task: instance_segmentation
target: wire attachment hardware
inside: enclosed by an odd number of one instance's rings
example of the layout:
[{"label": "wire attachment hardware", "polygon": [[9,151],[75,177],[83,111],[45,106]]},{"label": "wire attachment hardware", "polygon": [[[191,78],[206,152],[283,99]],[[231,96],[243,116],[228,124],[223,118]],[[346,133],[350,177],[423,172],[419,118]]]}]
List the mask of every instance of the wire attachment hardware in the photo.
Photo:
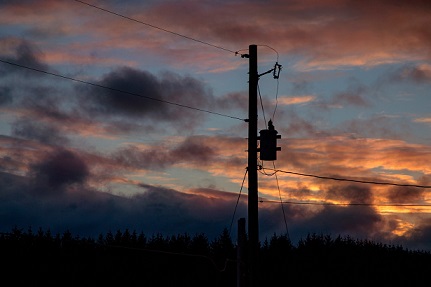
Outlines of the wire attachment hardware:
[{"label": "wire attachment hardware", "polygon": [[278,62],[276,62],[273,69],[273,75],[274,79],[278,79],[282,68],[282,65],[278,64]]}]

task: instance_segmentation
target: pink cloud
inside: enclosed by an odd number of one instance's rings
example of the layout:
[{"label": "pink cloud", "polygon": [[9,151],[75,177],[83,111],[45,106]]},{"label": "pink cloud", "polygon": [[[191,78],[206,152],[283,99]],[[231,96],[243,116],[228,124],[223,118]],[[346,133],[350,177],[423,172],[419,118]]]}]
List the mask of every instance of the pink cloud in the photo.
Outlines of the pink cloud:
[{"label": "pink cloud", "polygon": [[303,104],[311,102],[315,100],[316,98],[316,96],[310,95],[302,95],[304,96],[286,97],[279,97],[278,100],[278,104],[283,105],[288,105]]}]

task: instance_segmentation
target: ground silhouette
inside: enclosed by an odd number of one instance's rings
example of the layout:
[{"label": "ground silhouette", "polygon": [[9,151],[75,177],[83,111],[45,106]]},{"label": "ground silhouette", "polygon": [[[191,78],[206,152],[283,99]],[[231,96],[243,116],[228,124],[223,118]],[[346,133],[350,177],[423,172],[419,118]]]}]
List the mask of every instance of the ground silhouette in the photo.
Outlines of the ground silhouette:
[{"label": "ground silhouette", "polygon": [[[0,250],[5,268],[3,274],[15,284],[25,284],[31,286],[100,286],[106,284],[124,286],[237,286],[237,248],[226,229],[215,239],[209,240],[205,234],[149,235],[127,230],[100,234],[98,238],[81,238],[68,232],[54,235],[41,229],[36,232],[16,228],[0,235]],[[429,252],[408,250],[400,246],[388,245],[381,243],[338,236],[334,238],[329,235],[311,234],[299,241],[297,245],[293,245],[287,236],[275,234],[261,242],[258,267],[259,286],[367,286],[371,285],[390,286],[424,286],[429,281],[428,273],[431,268],[431,256]]]}]

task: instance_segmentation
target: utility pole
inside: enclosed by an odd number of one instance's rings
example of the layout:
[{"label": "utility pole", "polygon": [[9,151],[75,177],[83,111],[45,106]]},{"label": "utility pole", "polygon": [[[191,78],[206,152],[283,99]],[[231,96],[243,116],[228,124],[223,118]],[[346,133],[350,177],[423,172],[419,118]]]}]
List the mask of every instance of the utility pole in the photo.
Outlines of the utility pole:
[{"label": "utility pole", "polygon": [[[260,286],[259,261],[259,249],[260,251],[259,238],[258,209],[258,151],[260,152],[260,159],[270,161],[276,160],[276,152],[282,149],[277,146],[277,139],[282,138],[275,129],[270,119],[268,125],[268,129],[261,130],[259,138],[257,135],[258,126],[257,125],[258,115],[257,110],[257,99],[258,83],[259,77],[272,72],[274,79],[278,79],[281,68],[277,61],[273,69],[259,75],[257,66],[257,45],[249,45],[249,54],[241,56],[249,59],[249,116],[248,120],[249,125],[248,132],[248,165],[247,169],[248,173],[248,260],[247,264],[248,280],[248,287],[255,287]],[[262,147],[258,148],[257,142],[259,139]]]},{"label": "utility pole", "polygon": [[249,281],[248,287],[253,287],[258,286],[258,264],[259,242],[258,209],[258,187],[257,164],[257,121],[258,117],[257,110],[257,93],[258,81],[257,58],[257,45],[249,45],[249,116],[248,120],[249,124],[248,135],[248,234],[249,238],[248,247],[248,273]]}]

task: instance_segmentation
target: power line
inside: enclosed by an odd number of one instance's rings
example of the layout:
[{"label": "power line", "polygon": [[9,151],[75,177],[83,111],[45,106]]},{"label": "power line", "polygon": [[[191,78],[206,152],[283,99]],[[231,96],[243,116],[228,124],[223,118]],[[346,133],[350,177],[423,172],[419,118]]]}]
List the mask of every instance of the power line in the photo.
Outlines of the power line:
[{"label": "power line", "polygon": [[[277,173],[275,173],[275,176],[278,190],[279,194],[280,202],[283,215],[286,231],[287,238],[290,240],[289,232],[287,223],[286,218],[283,202],[281,195],[281,192],[278,179]],[[273,160],[273,164],[275,170],[275,163]]]},{"label": "power line", "polygon": [[234,210],[231,222],[229,232],[229,236],[231,233],[231,232],[233,224],[234,219],[238,205],[241,195],[242,190],[243,188],[247,173],[248,169],[247,167],[242,181],[242,182],[240,190],[238,196],[236,204]]},{"label": "power line", "polygon": [[127,16],[120,14],[104,8],[79,0],[75,0],[75,1],[89,6],[100,10],[123,18],[132,21],[148,26],[152,28],[160,30],[180,37],[200,43],[206,45],[219,49],[232,53],[236,55],[238,54],[238,51],[233,51],[229,49],[216,45],[207,42],[194,38],[175,32],[156,26]]},{"label": "power line", "polygon": [[388,185],[406,187],[411,187],[424,188],[428,189],[431,188],[431,186],[424,185],[404,184],[395,183],[389,182],[367,181],[363,180],[359,180],[343,178],[324,176],[315,175],[302,173],[287,171],[276,169],[266,168],[262,167],[262,169],[265,169],[274,171],[275,173],[279,172],[289,174],[299,175],[301,176],[312,177],[322,179],[341,181],[345,181],[352,182],[368,184],[384,185]]},{"label": "power line", "polygon": [[267,128],[267,124],[264,108],[261,94],[259,84],[257,84],[257,88],[260,100],[261,107],[264,120],[265,126],[265,128]]},{"label": "power line", "polygon": [[241,118],[220,113],[202,109],[181,104],[164,100],[151,97],[118,89],[82,80],[66,76],[54,73],[39,69],[30,67],[0,59],[0,62],[34,71],[50,75],[69,80],[89,85],[110,90],[127,94],[155,101],[162,102],[168,104],[190,109],[211,114],[229,118],[238,120],[243,121],[247,121]]},{"label": "power line", "polygon": [[[287,201],[283,201],[282,204],[286,204],[307,205],[319,205],[340,206],[369,206],[390,207],[431,207],[431,204],[399,204],[395,203],[383,204],[361,203],[340,203],[318,202],[305,202]],[[280,203],[279,201],[267,200],[261,200],[258,202],[263,203]]]}]

